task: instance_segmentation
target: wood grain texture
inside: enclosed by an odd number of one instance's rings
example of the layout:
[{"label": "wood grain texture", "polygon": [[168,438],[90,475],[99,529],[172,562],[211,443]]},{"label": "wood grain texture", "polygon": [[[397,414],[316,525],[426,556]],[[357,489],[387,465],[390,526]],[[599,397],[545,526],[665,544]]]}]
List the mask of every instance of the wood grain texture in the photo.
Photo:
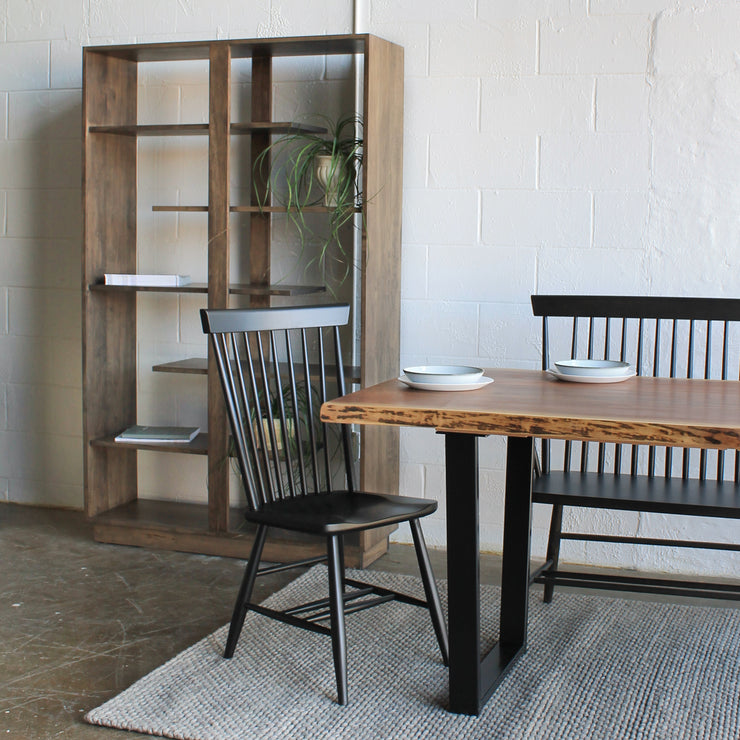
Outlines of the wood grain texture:
[{"label": "wood grain texture", "polygon": [[[284,214],[289,212],[287,206],[263,205],[250,205],[248,206],[238,205],[230,207],[232,212],[255,213],[273,213]],[[328,207],[319,205],[305,206],[301,208],[302,212],[315,213],[323,213],[328,214],[333,210]],[[360,213],[362,209],[356,209],[356,213]]]},{"label": "wood grain texture", "polygon": [[92,293],[88,288],[106,272],[133,272],[136,265],[136,140],[126,137],[114,137],[91,133],[91,126],[114,123],[129,124],[137,122],[137,69],[132,63],[85,50],[83,57],[84,95],[83,104],[83,257],[82,282],[83,304],[83,444],[85,468],[84,492],[86,513],[91,516],[136,497],[137,470],[135,453],[91,448],[88,442],[96,437],[117,432],[136,421],[136,294],[122,295]]},{"label": "wood grain texture", "polygon": [[[249,284],[234,283],[228,285],[228,294],[235,294],[265,296],[273,295],[278,296],[294,296],[326,292],[325,286],[292,285],[281,283],[277,285]],[[161,286],[128,286],[108,285],[97,283],[89,286],[90,291],[129,293],[146,292],[193,293],[199,293],[204,294],[209,293],[209,284],[203,283],[191,283],[186,286],[171,287]]]},{"label": "wood grain texture", "polygon": [[[285,56],[363,54],[369,37],[365,34],[353,35],[330,35],[295,37],[286,37],[267,39],[253,39],[231,40],[232,58],[248,58],[256,55]],[[213,42],[191,41],[140,44],[97,46],[96,50],[107,55],[125,60],[138,62],[157,61],[172,61],[208,59]]]},{"label": "wood grain texture", "polygon": [[[270,305],[270,295],[299,296],[325,290],[316,286],[269,285],[270,213],[286,211],[283,207],[269,205],[261,215],[257,203],[229,206],[230,135],[251,135],[255,153],[269,141],[269,134],[296,130],[292,122],[272,122],[272,57],[364,54],[364,100],[366,153],[364,189],[374,207],[364,209],[363,302],[377,304],[363,311],[362,370],[353,369],[354,382],[373,383],[396,374],[399,362],[401,165],[402,161],[403,49],[365,34],[292,38],[183,42],[87,47],[84,51],[84,164],[85,256],[83,275],[84,345],[85,489],[88,514],[95,516],[125,503],[137,504],[136,450],[98,444],[91,447],[90,440],[113,435],[136,421],[136,289],[97,285],[105,272],[134,272],[136,263],[136,144],[138,136],[209,136],[209,205],[153,206],[156,212],[208,213],[208,284],[195,284],[171,292],[208,293],[208,307],[226,307],[230,293],[251,295],[253,304]],[[159,527],[133,523],[101,523],[100,528],[115,533],[109,541],[166,546],[205,552],[206,542],[230,537],[226,456],[228,437],[217,374],[211,361],[208,374],[209,420],[209,503],[198,533],[167,533],[166,517]],[[209,123],[141,126],[137,121],[137,63],[148,61],[177,61],[194,59],[209,60]],[[363,431],[362,482],[369,490],[394,493],[398,491],[398,430],[389,428]],[[252,284],[229,285],[229,212],[250,213]],[[230,71],[233,58],[253,58],[253,94],[251,122],[230,122]],[[347,547],[354,564],[366,564],[386,550],[386,531],[379,530]],[[202,373],[202,364],[175,364],[164,371]],[[322,205],[307,210],[328,212]],[[239,556],[246,556],[247,550],[239,546]]]},{"label": "wood grain texture", "polygon": [[[260,209],[250,216],[250,246],[249,257],[250,283],[257,285],[269,285],[271,271],[270,256],[272,218],[270,212]],[[253,57],[252,64],[252,87],[251,108],[253,120],[270,120],[272,113],[272,57],[268,54],[261,54]],[[269,131],[261,131],[253,134],[251,139],[250,170],[252,177],[253,186],[250,196],[250,206],[268,205],[269,174],[271,166],[271,153],[265,154],[260,167],[255,168],[256,161],[268,148],[271,140]],[[249,303],[253,307],[266,307],[270,305],[269,296],[254,296]]]},{"label": "wood grain texture", "polygon": [[[230,205],[230,212],[235,213],[251,213],[255,214],[276,213],[284,214],[288,212],[287,206],[247,205]],[[192,205],[188,206],[166,205],[153,205],[151,211],[158,212],[207,212],[209,207]],[[325,206],[307,206],[301,209],[303,212],[324,213],[330,213],[331,209]],[[360,213],[362,209],[356,209],[356,212]]]},{"label": "wood grain texture", "polygon": [[[369,386],[398,373],[400,362],[400,303],[403,140],[403,95],[404,63],[402,47],[370,35],[364,65],[364,141],[363,192],[366,198],[362,247],[361,361],[363,386]],[[362,488],[372,492],[399,493],[399,435],[396,429],[362,429],[360,468]],[[367,547],[387,537],[388,531],[365,532]]]},{"label": "wood grain texture", "polygon": [[[122,545],[127,545],[248,559],[253,539],[253,526],[244,522],[242,512],[234,507],[229,510],[232,529],[224,532],[208,532],[208,509],[207,505],[147,500],[137,500],[117,507],[96,517],[94,525],[94,537],[96,541]],[[263,561],[288,562],[325,554],[325,539],[273,529],[268,536]],[[346,535],[345,557],[348,567],[364,567],[384,553],[383,545],[367,551],[359,546],[357,535]]]},{"label": "wood grain texture", "polygon": [[[91,132],[140,137],[145,136],[183,136],[196,135],[205,136],[209,134],[209,125],[204,123],[186,123],[182,124],[149,124],[127,125],[98,125],[89,127]],[[230,124],[230,135],[249,135],[257,132],[271,134],[290,134],[299,132],[316,133],[324,133],[327,129],[317,126],[306,125],[290,122],[279,122],[260,121],[256,122],[236,123]]]},{"label": "wood grain texture", "polygon": [[262,120],[243,123],[231,123],[231,135],[265,133],[274,135],[278,134],[313,133],[326,133],[325,127],[293,122],[272,122],[266,118]]},{"label": "wood grain texture", "polygon": [[[152,371],[159,372],[181,373],[188,374],[207,374],[207,359],[195,357],[166,363],[157,364],[152,367]],[[345,378],[347,382],[360,383],[360,368],[356,366],[344,365]],[[310,364],[311,377],[318,377],[319,371],[317,364]],[[280,363],[281,372],[288,373],[288,367],[287,363]]]},{"label": "wood grain texture", "polygon": [[93,126],[90,129],[92,133],[103,133],[135,137],[140,136],[184,136],[197,135],[204,136],[208,135],[208,124],[155,124],[133,125],[115,125]]},{"label": "wood grain texture", "polygon": [[403,153],[403,49],[379,38],[370,37],[365,64],[365,97],[363,193],[366,199],[362,265],[363,304],[362,309],[362,350],[363,384],[371,385],[396,374],[399,368],[400,346],[401,217]]},{"label": "wood grain texture", "polygon": [[208,213],[208,206],[182,205],[178,206],[168,205],[152,205],[152,212],[176,212],[195,213],[197,212]]},{"label": "wood grain texture", "polygon": [[191,454],[206,455],[208,448],[208,433],[200,433],[189,443],[160,443],[128,442],[116,442],[114,436],[107,436],[92,440],[90,444],[94,447],[100,447],[115,448],[119,450],[134,450],[139,449],[160,452],[170,452],[176,454]]},{"label": "wood grain texture", "polygon": [[740,382],[636,377],[620,383],[606,384],[563,383],[541,371],[490,369],[485,372],[496,381],[480,390],[465,392],[432,392],[413,390],[394,379],[324,404],[321,414],[323,420],[348,423],[430,427],[438,430],[487,435],[527,436],[695,447],[740,449]]},{"label": "wood grain texture", "polygon": [[[208,224],[208,307],[212,309],[226,308],[228,304],[229,287],[229,246],[230,242],[229,223],[230,148],[229,131],[231,108],[231,51],[228,43],[212,43],[210,51],[209,84],[209,201]],[[228,434],[226,411],[212,349],[209,345],[208,404],[208,425],[209,435],[208,458],[208,484],[209,530],[213,532],[225,532],[229,527]]]}]

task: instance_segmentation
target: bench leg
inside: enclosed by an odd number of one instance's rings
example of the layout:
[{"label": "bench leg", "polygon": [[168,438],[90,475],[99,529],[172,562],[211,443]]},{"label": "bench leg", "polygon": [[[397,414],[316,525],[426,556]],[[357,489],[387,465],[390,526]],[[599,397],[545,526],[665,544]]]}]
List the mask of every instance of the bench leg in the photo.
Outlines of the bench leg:
[{"label": "bench leg", "polygon": [[543,573],[546,579],[544,586],[544,592],[543,599],[545,603],[550,603],[553,597],[555,584],[553,579],[547,577],[549,571],[553,571],[557,570],[559,559],[562,525],[562,505],[554,504],[552,510],[546,558],[551,564]]}]

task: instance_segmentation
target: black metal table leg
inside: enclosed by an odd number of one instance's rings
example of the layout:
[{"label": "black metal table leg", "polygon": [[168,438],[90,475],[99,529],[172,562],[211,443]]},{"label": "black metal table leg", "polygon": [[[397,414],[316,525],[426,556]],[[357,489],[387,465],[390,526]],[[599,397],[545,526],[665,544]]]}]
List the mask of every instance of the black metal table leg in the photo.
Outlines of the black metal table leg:
[{"label": "black metal table leg", "polygon": [[531,513],[531,491],[533,439],[509,437],[507,451],[507,459],[500,636],[499,643],[483,658],[481,654],[480,637],[478,438],[469,434],[445,433],[447,518],[448,611],[450,654],[449,669],[450,712],[477,715],[508,669],[526,648],[527,608]]},{"label": "black metal table leg", "polygon": [[446,496],[447,500],[447,556],[450,711],[464,714],[478,714],[480,691],[480,636],[479,547],[478,510],[479,496],[478,471],[478,437],[466,434],[448,433],[445,437]]},{"label": "black metal table leg", "polygon": [[501,607],[499,643],[504,656],[508,656],[509,661],[526,649],[532,509],[532,472],[534,444],[532,438],[509,437],[507,443],[506,486],[505,501]]}]

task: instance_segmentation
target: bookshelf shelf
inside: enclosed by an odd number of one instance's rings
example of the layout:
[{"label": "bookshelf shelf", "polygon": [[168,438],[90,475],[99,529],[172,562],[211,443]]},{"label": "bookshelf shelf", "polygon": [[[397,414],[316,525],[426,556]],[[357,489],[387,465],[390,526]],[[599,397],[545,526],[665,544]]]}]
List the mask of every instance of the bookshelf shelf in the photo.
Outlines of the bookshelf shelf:
[{"label": "bookshelf shelf", "polygon": [[[142,124],[100,125],[90,126],[88,131],[92,134],[107,134],[136,137],[151,136],[208,136],[210,131],[209,124],[205,123],[184,124]],[[325,133],[326,129],[322,127],[306,125],[289,122],[256,122],[254,123],[231,123],[230,128],[230,135],[251,135],[258,132],[270,135],[282,135],[302,132],[307,133]]]},{"label": "bookshelf shelf", "polygon": [[[206,375],[208,371],[208,363],[207,358],[198,357],[157,364],[152,367],[152,371],[179,374],[185,374]],[[361,370],[359,366],[345,366],[344,371],[347,382],[357,384],[361,383]],[[318,377],[318,368],[316,368],[316,374]]]},{"label": "bookshelf shelf", "polygon": [[[228,210],[232,213],[269,214],[277,214],[288,213],[289,209],[285,206],[276,206],[272,205],[268,206],[248,205],[231,205]],[[152,212],[172,212],[195,213],[197,212],[208,213],[208,206],[188,205],[152,205]],[[312,206],[305,206],[301,208],[301,212],[306,213],[331,213],[333,209],[325,206],[316,205]],[[354,212],[359,213],[363,212],[363,208],[355,208]]]},{"label": "bookshelf shelf", "polygon": [[[292,285],[285,284],[271,285],[237,283],[228,285],[228,293],[235,295],[278,296],[301,296],[326,292],[326,286]],[[107,285],[99,281],[89,286],[90,291],[135,293],[140,292],[158,292],[181,293],[208,294],[209,288],[208,283],[192,283],[182,286],[149,286],[145,285],[129,286]]]},{"label": "bookshelf shelf", "polygon": [[102,447],[137,450],[147,450],[157,452],[168,452],[173,453],[207,455],[208,449],[208,433],[199,433],[190,443],[171,443],[121,442],[115,441],[114,435],[107,436],[95,439],[90,441],[90,445],[94,447]]}]

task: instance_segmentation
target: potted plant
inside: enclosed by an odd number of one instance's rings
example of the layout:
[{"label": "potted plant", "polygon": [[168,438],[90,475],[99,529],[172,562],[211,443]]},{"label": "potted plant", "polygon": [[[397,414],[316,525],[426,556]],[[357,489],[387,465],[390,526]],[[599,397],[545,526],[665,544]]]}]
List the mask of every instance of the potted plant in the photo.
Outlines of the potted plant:
[{"label": "potted plant", "polygon": [[[265,148],[255,160],[253,176],[260,207],[267,205],[271,195],[285,206],[289,217],[296,228],[303,248],[309,239],[318,238],[318,253],[309,261],[323,265],[330,245],[335,244],[347,262],[345,276],[350,273],[351,259],[340,238],[341,229],[352,222],[353,216],[362,205],[363,199],[360,176],[363,153],[362,117],[353,113],[341,117],[335,121],[322,117],[318,119],[325,124],[326,133],[300,131],[281,137]],[[328,210],[328,230],[320,235],[315,234],[304,216],[307,210]],[[267,188],[257,188],[257,182],[267,182]]]},{"label": "potted plant", "polygon": [[[284,452],[284,439],[287,434],[288,444],[292,454],[296,454],[299,432],[304,448],[310,438],[308,415],[308,391],[302,383],[296,385],[295,402],[298,406],[296,423],[296,414],[292,402],[292,387],[289,383],[284,385],[281,391],[271,390],[268,397],[262,389],[259,390],[255,404],[250,410],[250,416],[254,437],[258,447],[263,447],[268,453],[272,452],[272,440],[270,426],[274,432],[277,452]],[[317,389],[311,386],[311,408],[313,415],[310,424],[316,429],[320,428],[319,417],[320,402]],[[319,439],[317,443],[319,448],[323,445]]]}]

